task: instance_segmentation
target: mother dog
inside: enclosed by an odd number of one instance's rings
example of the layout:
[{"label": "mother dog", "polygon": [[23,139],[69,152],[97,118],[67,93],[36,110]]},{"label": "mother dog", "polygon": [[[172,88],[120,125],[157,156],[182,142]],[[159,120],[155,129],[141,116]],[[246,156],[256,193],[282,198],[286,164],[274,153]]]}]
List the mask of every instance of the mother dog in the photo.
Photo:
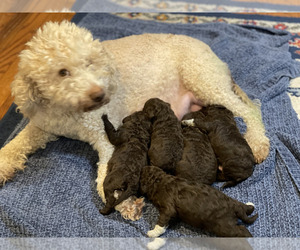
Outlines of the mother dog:
[{"label": "mother dog", "polygon": [[39,148],[44,148],[49,141],[56,140],[58,136],[63,136],[84,141],[90,143],[99,155],[97,186],[98,193],[104,202],[103,183],[106,173],[107,163],[114,151],[106,136],[101,119],[102,113],[107,113],[115,127],[119,126],[124,117],[142,108],[144,104],[149,98],[156,97],[170,103],[172,108],[179,119],[188,112],[210,104],[221,104],[233,112],[235,116],[241,116],[247,125],[247,130],[245,137],[253,152],[257,162],[263,161],[269,153],[269,140],[265,135],[265,131],[261,116],[260,110],[233,81],[227,65],[218,58],[207,45],[200,41],[183,35],[161,34],[147,34],[131,36],[115,40],[102,42],[95,40],[89,31],[70,22],[65,21],[59,24],[50,22],[45,24],[27,44],[27,48],[21,52],[18,72],[12,84],[12,92],[19,110],[30,119],[29,124],[10,142],[0,150],[0,182],[4,183],[8,180],[12,179],[16,171],[24,169],[27,157]]}]

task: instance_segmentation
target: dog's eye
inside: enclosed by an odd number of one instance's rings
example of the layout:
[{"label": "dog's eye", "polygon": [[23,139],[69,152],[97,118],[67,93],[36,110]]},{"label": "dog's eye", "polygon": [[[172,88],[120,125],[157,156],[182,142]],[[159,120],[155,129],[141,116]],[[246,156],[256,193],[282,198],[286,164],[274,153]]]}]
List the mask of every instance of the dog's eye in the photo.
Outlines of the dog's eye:
[{"label": "dog's eye", "polygon": [[62,77],[69,76],[70,74],[70,72],[66,69],[62,69],[59,71],[59,75]]}]

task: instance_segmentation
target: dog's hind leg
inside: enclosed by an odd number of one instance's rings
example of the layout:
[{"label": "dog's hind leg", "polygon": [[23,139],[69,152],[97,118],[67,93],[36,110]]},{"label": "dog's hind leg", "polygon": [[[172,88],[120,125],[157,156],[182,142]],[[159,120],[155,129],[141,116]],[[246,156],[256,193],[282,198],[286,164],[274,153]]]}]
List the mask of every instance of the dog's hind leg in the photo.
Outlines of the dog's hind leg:
[{"label": "dog's hind leg", "polygon": [[34,125],[30,122],[17,136],[0,150],[0,184],[4,184],[8,180],[12,179],[16,171],[23,170],[25,167],[25,163],[27,159],[27,156],[35,152],[37,149],[46,147],[47,142],[52,141],[58,138],[54,135],[46,132],[40,129]]},{"label": "dog's hind leg", "polygon": [[250,217],[248,217],[254,210],[254,205],[251,203],[246,204],[239,202],[238,201],[239,205],[236,206],[236,214],[240,220],[241,219],[244,223],[250,224],[254,223],[258,216],[258,214],[256,214]]},{"label": "dog's hind leg", "polygon": [[190,49],[179,50],[176,59],[181,62],[178,67],[178,71],[181,83],[185,89],[192,92],[197,100],[203,104],[203,106],[214,104],[220,104],[232,111],[235,116],[242,117],[247,126],[247,131],[244,136],[252,150],[255,158],[257,162],[261,162],[266,159],[269,153],[270,142],[269,141],[265,134],[265,130],[261,115],[260,108],[254,104],[242,90],[234,83],[229,69],[226,63],[222,62],[211,50],[208,46],[204,46],[201,42],[193,40]]},{"label": "dog's hind leg", "polygon": [[[201,70],[194,67],[187,69],[185,68],[181,70],[182,78],[182,83],[188,90],[193,92],[196,98],[200,100],[204,105],[219,104],[224,106],[228,109],[232,111],[235,116],[242,117],[247,126],[247,131],[244,136],[253,152],[256,162],[260,163],[268,157],[270,144],[268,139],[265,134],[265,130],[261,115],[260,108],[253,103],[247,96],[241,89],[235,86],[231,79],[229,70],[224,72],[220,72],[216,70],[210,69],[211,72],[206,72],[201,75]],[[204,77],[203,74],[207,76],[208,73],[212,75],[209,77]],[[203,67],[203,65],[198,65],[198,67]],[[195,70],[200,73],[195,74]]]}]

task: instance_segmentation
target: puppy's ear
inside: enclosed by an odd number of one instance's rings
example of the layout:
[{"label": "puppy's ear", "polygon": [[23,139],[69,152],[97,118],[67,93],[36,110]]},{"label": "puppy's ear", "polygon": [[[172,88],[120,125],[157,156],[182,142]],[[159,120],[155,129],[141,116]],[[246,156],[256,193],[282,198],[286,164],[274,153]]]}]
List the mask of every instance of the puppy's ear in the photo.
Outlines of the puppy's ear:
[{"label": "puppy's ear", "polygon": [[100,213],[103,215],[107,215],[113,212],[114,208],[107,204],[106,203],[105,207],[100,210]]},{"label": "puppy's ear", "polygon": [[36,83],[30,78],[17,74],[14,80],[11,85],[12,94],[15,98],[14,102],[18,105],[17,109],[21,111],[24,115],[25,116],[29,117],[33,116],[36,112],[38,107],[37,104],[39,102],[40,94],[37,88],[37,83]]}]

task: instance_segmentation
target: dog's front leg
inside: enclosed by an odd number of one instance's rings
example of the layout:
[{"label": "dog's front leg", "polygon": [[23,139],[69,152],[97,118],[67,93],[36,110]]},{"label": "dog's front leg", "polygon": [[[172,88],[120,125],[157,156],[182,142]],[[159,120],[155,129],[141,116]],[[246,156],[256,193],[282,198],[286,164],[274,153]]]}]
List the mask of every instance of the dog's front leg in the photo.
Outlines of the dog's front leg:
[{"label": "dog's front leg", "polygon": [[37,149],[45,147],[47,142],[52,141],[58,138],[54,135],[46,132],[33,125],[30,121],[29,124],[11,141],[0,150],[0,184],[4,184],[8,180],[12,179],[17,170],[24,170],[27,156],[35,152]]},{"label": "dog's front leg", "polygon": [[172,208],[169,207],[168,209],[166,208],[161,208],[159,209],[160,213],[158,221],[154,228],[154,229],[151,230],[147,232],[147,235],[152,238],[157,237],[158,237],[164,233],[165,233],[167,227],[171,218],[176,216],[176,211]]},{"label": "dog's front leg", "polygon": [[114,149],[112,145],[107,139],[108,138],[102,138],[101,142],[101,146],[97,147],[96,148],[98,152],[99,160],[98,164],[97,162],[98,167],[97,176],[96,183],[97,181],[97,191],[100,197],[105,204],[106,202],[103,185],[105,177],[106,177],[107,173],[107,164],[112,155]]}]

